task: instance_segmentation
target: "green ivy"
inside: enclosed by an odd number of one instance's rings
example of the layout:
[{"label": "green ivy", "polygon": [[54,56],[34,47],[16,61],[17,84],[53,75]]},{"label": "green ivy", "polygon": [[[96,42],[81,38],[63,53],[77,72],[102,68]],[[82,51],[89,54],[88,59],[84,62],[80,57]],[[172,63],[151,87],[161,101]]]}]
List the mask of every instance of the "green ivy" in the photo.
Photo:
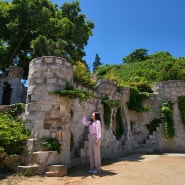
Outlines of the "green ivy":
[{"label": "green ivy", "polygon": [[121,108],[120,106],[117,110],[116,115],[116,139],[120,139],[124,132],[123,122],[122,119],[121,112]]},{"label": "green ivy", "polygon": [[104,122],[107,129],[108,129],[110,125],[111,115],[111,109],[107,104],[103,104],[104,108],[104,116],[103,114],[104,118]]},{"label": "green ivy", "polygon": [[130,110],[134,110],[138,112],[147,111],[148,111],[148,108],[145,106],[143,106],[143,100],[144,100],[149,97],[149,93],[144,92],[140,92],[136,89],[134,88],[130,88],[130,93],[129,102],[127,102],[127,105]]},{"label": "green ivy", "polygon": [[159,119],[154,118],[151,122],[150,120],[150,123],[146,125],[146,126],[150,133],[151,134],[154,132],[152,131],[156,131],[156,127],[160,126],[159,125],[160,122],[161,124],[161,120]]},{"label": "green ivy", "polygon": [[102,103],[108,105],[110,107],[115,107],[113,106],[117,107],[120,106],[120,102],[117,100],[111,100],[107,97],[109,96],[105,96],[102,100]]},{"label": "green ivy", "polygon": [[13,118],[17,117],[24,112],[25,108],[25,104],[19,103],[13,105],[12,106],[11,104],[9,113]]},{"label": "green ivy", "polygon": [[174,137],[175,133],[174,127],[173,116],[173,107],[171,102],[164,102],[161,107],[161,117],[164,124],[164,129],[166,138],[168,139],[172,139]]},{"label": "green ivy", "polygon": [[49,150],[53,151],[57,151],[59,154],[61,151],[61,146],[58,140],[54,138],[44,137],[43,137],[41,141],[41,146],[42,146],[48,149]]},{"label": "green ivy", "polygon": [[63,90],[59,90],[53,91],[48,94],[52,95],[53,94],[57,94],[61,96],[65,96],[70,98],[71,99],[79,98],[81,102],[82,101],[83,101],[89,98],[90,98],[91,94],[89,92],[78,89],[72,86],[71,84],[67,83],[66,84],[66,88]]},{"label": "green ivy", "polygon": [[26,147],[27,140],[30,136],[29,130],[25,129],[25,124],[21,122],[17,119],[12,117],[10,114],[0,113],[0,143],[1,147],[0,152],[4,152],[8,154],[9,155],[13,155],[15,154],[20,155]]},{"label": "green ivy", "polygon": [[120,106],[120,102],[116,100],[109,100],[108,96],[106,94],[106,96],[102,98],[102,102],[104,107],[104,116],[103,114],[104,118],[104,122],[106,126],[107,130],[109,128],[111,119],[111,108],[115,106],[117,107]]},{"label": "green ivy", "polygon": [[178,99],[178,106],[181,116],[182,123],[183,123],[185,127],[185,96],[179,96]]}]

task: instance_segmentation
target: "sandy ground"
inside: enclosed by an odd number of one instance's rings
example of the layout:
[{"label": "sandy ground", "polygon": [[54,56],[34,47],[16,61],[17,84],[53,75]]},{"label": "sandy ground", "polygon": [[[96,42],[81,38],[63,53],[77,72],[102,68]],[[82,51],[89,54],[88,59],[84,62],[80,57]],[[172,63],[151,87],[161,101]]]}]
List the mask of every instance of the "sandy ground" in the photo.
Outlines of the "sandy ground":
[{"label": "sandy ground", "polygon": [[102,167],[102,172],[97,175],[88,175],[89,166],[83,166],[72,168],[68,175],[63,177],[47,177],[35,176],[31,177],[15,176],[8,176],[5,178],[0,180],[0,185],[115,185],[176,185],[185,185],[185,154],[174,154],[152,155],[143,155],[135,154],[130,156],[122,158],[117,159],[113,161],[103,162]]}]

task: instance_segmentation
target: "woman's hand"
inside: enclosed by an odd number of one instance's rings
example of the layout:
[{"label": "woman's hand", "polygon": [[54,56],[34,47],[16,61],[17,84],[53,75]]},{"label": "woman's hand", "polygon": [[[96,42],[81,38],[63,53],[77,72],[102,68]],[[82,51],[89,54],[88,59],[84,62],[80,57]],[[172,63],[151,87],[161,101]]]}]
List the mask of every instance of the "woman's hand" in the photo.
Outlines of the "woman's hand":
[{"label": "woman's hand", "polygon": [[83,116],[86,116],[86,110],[84,108],[83,112]]},{"label": "woman's hand", "polygon": [[100,143],[100,140],[98,138],[95,143],[97,147]]}]

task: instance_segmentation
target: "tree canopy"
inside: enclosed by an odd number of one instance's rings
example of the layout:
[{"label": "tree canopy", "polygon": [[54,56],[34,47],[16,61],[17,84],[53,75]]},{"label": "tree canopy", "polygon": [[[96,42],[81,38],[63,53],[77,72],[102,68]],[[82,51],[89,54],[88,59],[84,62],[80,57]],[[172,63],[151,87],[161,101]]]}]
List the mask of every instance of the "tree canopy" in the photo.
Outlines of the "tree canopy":
[{"label": "tree canopy", "polygon": [[[92,31],[94,27],[94,23],[89,20],[86,15],[81,13],[79,1],[75,1],[70,3],[65,2],[59,9],[57,4],[53,4],[48,0],[13,0],[10,2],[0,2],[0,26],[1,28],[0,33],[1,37],[0,42],[0,68],[3,72],[9,69],[9,65],[15,65],[23,67],[24,71],[24,79],[28,78],[27,77],[29,63],[32,58],[40,56],[44,54],[48,54],[48,51],[44,50],[40,53],[39,52],[35,52],[34,47],[38,46],[39,43],[42,48],[46,45],[51,44],[50,50],[50,54],[62,57],[66,57],[70,62],[82,61],[83,56],[85,56],[84,48],[88,41],[89,37],[93,35]],[[45,42],[40,42],[45,40]]]},{"label": "tree canopy", "polygon": [[133,63],[142,61],[148,58],[147,57],[148,53],[147,55],[148,50],[146,49],[141,48],[139,49],[134,50],[131,54],[127,55],[124,59],[123,57],[123,62],[126,63]]},{"label": "tree canopy", "polygon": [[[141,61],[135,60],[135,62],[127,62],[120,65],[112,65],[100,66],[96,71],[97,80],[98,79],[107,78],[111,80],[113,80],[117,82],[118,86],[139,86],[144,85],[146,90],[147,84],[151,85],[157,82],[171,80],[185,80],[185,57],[175,58],[168,52],[161,51],[163,52],[157,52],[146,57],[144,57]],[[139,50],[134,50],[137,51]]]},{"label": "tree canopy", "polygon": [[101,60],[101,59],[98,54],[96,54],[95,59],[95,61],[93,63],[93,73],[97,68],[98,66],[102,65]]}]

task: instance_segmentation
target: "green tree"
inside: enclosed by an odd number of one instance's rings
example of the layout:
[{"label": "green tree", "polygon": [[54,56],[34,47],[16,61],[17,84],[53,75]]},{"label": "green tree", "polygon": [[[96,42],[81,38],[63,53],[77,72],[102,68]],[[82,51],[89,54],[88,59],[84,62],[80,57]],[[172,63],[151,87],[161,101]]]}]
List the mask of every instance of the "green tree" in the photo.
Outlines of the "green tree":
[{"label": "green tree", "polygon": [[[32,51],[30,48],[30,42],[40,34],[48,35],[48,31],[51,26],[50,22],[50,18],[54,17],[57,10],[56,6],[55,6],[50,2],[46,0],[40,0],[36,1],[32,0],[14,0],[10,3],[3,4],[6,7],[4,12],[3,10],[2,18],[3,16],[6,23],[2,32],[2,36],[3,44],[1,45],[7,46],[6,55],[1,56],[1,69],[3,70],[7,69],[11,65],[16,65],[20,66],[24,68],[27,75],[29,62],[32,57]],[[2,27],[2,23],[0,23],[1,25]]]},{"label": "green tree", "polygon": [[147,54],[148,50],[146,49],[140,48],[142,49],[137,49],[130,54],[126,56],[126,57],[122,59],[124,63],[133,63],[142,61],[146,59],[147,59],[148,55]]},{"label": "green tree", "polygon": [[[84,46],[86,45],[89,38],[92,34],[92,29],[94,28],[94,24],[87,19],[86,15],[80,13],[81,11],[78,0],[70,3],[64,3],[59,10],[56,4],[52,4],[49,0],[13,0],[10,3],[6,2],[0,2],[0,24],[1,28],[0,57],[0,69],[4,71],[9,68],[9,65],[15,65],[23,67],[24,71],[25,71],[24,76],[25,80],[27,77],[29,63],[32,58],[37,56],[38,53],[34,53],[33,49],[35,52],[33,43],[31,48],[31,43],[33,40],[39,40],[43,36],[42,38],[45,44],[54,44],[57,48],[53,52],[51,47],[49,52],[58,56],[65,54],[72,61],[77,61],[77,58],[81,60],[84,55],[85,57]],[[62,42],[67,43],[65,49],[62,47]],[[39,39],[36,37],[40,37]]]},{"label": "green tree", "polygon": [[96,81],[91,78],[90,73],[88,70],[88,69],[84,63],[82,62],[76,62],[76,64],[74,66],[73,75],[74,81],[78,82],[87,86],[95,88],[93,87],[95,87],[95,83]]},{"label": "green tree", "polygon": [[148,58],[144,60],[139,62],[131,63],[125,63],[118,65],[107,65],[98,67],[96,71],[96,75],[97,79],[102,79],[106,78],[114,80],[116,80],[119,86],[123,86],[136,87],[142,91],[144,90],[145,91],[150,92],[150,85],[157,82],[169,80],[185,80],[185,57],[175,58],[169,53],[167,52],[157,52],[146,57]]},{"label": "green tree", "polygon": [[97,67],[98,68],[101,64],[102,66],[101,59],[98,54],[96,54],[95,59],[95,61],[93,63],[93,72],[96,71]]}]

